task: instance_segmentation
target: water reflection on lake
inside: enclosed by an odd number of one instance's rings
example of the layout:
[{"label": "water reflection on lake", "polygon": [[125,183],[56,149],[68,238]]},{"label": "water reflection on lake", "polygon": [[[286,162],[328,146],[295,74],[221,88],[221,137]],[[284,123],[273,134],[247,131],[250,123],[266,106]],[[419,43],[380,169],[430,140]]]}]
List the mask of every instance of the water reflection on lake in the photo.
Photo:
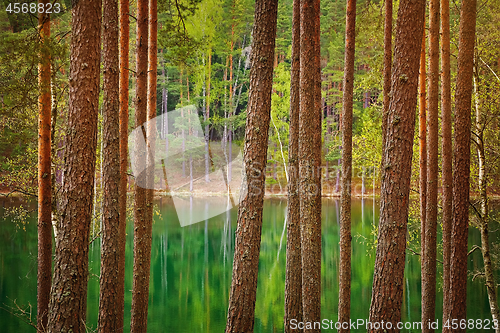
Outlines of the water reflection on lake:
[{"label": "water reflection on lake", "polygon": [[[164,199],[158,201],[160,215],[156,215],[153,227],[153,237],[148,324],[148,332],[224,332],[230,287],[237,209],[186,227],[181,227],[172,206]],[[265,199],[264,217],[257,296],[255,332],[283,332],[286,233],[283,227],[287,201],[279,199]],[[31,304],[33,317],[36,313],[36,220],[32,217],[24,232],[9,219],[0,220],[0,301],[2,307],[11,306],[15,299],[17,304],[26,308]],[[371,296],[371,287],[375,255],[373,226],[378,223],[378,202],[367,200],[353,200],[352,223],[353,242],[352,259],[352,319],[367,319]],[[322,301],[322,318],[335,321],[337,317],[338,296],[339,238],[339,202],[334,199],[323,199]],[[403,321],[418,321],[420,317],[420,261],[416,255],[407,255],[403,310]],[[88,325],[95,328],[97,322],[100,248],[98,240],[90,246],[90,271],[88,297]],[[490,318],[486,289],[481,282],[468,280],[468,318]],[[126,253],[125,331],[129,331],[132,281],[133,244],[132,225],[129,219]],[[0,309],[0,326],[4,332],[25,331],[35,331],[26,324]],[[469,263],[469,270],[483,265],[480,253],[476,250]],[[469,244],[479,244],[480,239],[478,231],[471,229]],[[437,318],[441,317],[442,293],[437,294]],[[199,215],[205,214],[206,206],[197,198],[195,207],[203,207]],[[211,197],[207,202],[215,200],[226,201],[223,197],[215,199]],[[437,272],[441,277],[441,264]]]}]

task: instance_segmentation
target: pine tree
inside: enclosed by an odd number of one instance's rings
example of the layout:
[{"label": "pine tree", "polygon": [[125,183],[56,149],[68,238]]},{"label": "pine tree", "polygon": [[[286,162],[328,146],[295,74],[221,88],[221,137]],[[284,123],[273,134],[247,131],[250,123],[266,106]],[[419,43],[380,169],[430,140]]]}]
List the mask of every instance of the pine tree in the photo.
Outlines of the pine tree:
[{"label": "pine tree", "polygon": [[253,332],[258,269],[261,237],[263,202],[265,187],[265,169],[267,161],[268,132],[269,128],[273,71],[278,1],[274,0],[257,0],[255,6],[255,21],[253,31],[250,78],[250,87],[245,136],[244,161],[248,190],[239,207],[235,244],[232,279],[226,328],[226,333],[233,332]]},{"label": "pine tree", "polygon": [[[476,0],[464,0],[461,8],[460,21],[458,65],[458,70],[455,99],[454,163],[453,168],[453,219],[451,239],[450,278],[450,318],[461,320],[466,318],[467,263],[469,203],[470,157],[471,115],[472,82],[475,39],[476,17]],[[465,329],[459,328],[453,332],[465,332]]]},{"label": "pine tree", "polygon": [[[438,138],[439,80],[439,21],[440,15],[439,0],[430,0],[429,5],[429,65],[428,88],[428,102],[427,123],[428,131],[427,154],[427,180],[425,230],[425,247],[422,258],[423,265],[422,276],[422,322],[435,321],[436,275],[436,249],[437,227],[438,203],[438,150],[439,145]],[[427,325],[423,325],[423,332],[435,332]]]},{"label": "pine tree", "polygon": [[[370,322],[390,322],[395,326],[401,319],[401,308],[403,292],[403,283],[409,198],[412,148],[415,124],[415,111],[417,99],[417,83],[425,4],[424,0],[413,1],[404,0],[400,2],[396,27],[395,52],[394,65],[392,73],[391,96],[387,121],[387,135],[383,151],[385,163],[383,167],[380,218],[370,312]],[[368,332],[378,331],[369,327]]]},{"label": "pine tree", "polygon": [[118,203],[120,186],[119,115],[119,67],[118,48],[119,38],[118,15],[118,0],[104,0],[103,5],[103,116],[103,159],[102,163],[103,191],[101,242],[101,265],[99,310],[98,325],[99,331],[117,332],[123,325],[123,321],[119,322],[120,314],[124,310],[116,306],[120,297],[120,279],[119,274],[120,252],[116,250],[120,245],[119,224],[120,220]]},{"label": "pine tree", "polygon": [[441,85],[442,139],[442,207],[443,205],[442,230],[443,258],[443,323],[449,318],[450,312],[450,306],[449,302],[450,294],[449,288],[450,282],[450,264],[451,242],[452,210],[452,198],[453,194],[452,173],[452,131],[451,108],[451,89],[450,66],[450,33],[449,0],[441,0],[441,61],[442,81]]},{"label": "pine tree", "polygon": [[[342,109],[342,119],[343,119],[341,132],[342,142],[342,179],[341,202],[340,233],[340,261],[339,294],[339,323],[350,322],[351,272],[351,242],[352,238],[351,233],[351,189],[352,167],[352,141],[353,109],[354,73],[355,47],[356,0],[350,0],[347,2],[346,15],[346,31],[345,54]],[[350,328],[344,329],[344,325],[338,332],[350,332]]]},{"label": "pine tree", "polygon": [[129,13],[129,0],[120,0],[119,7],[120,30],[119,89],[119,109],[120,155],[120,180],[119,203],[119,245],[118,249],[120,257],[118,268],[118,278],[119,284],[118,291],[118,295],[116,307],[118,308],[117,321],[122,325],[117,332],[123,332],[124,314],[124,292],[125,264],[126,229],[127,195],[127,189],[128,151],[128,135],[129,113],[129,49],[129,34],[130,30]]},{"label": "pine tree", "polygon": [[287,236],[286,259],[285,303],[284,330],[288,333],[292,332],[290,324],[290,320],[295,319],[300,322],[302,321],[302,273],[301,252],[300,229],[300,205],[298,189],[299,173],[298,166],[298,147],[299,113],[300,102],[299,97],[300,63],[300,0],[294,0],[293,5],[292,42],[292,56],[290,90],[290,102],[289,145],[288,153],[289,155],[289,167],[287,215]]},{"label": "pine tree", "polygon": [[[50,290],[52,274],[52,215],[51,154],[51,74],[50,53],[48,48],[48,44],[50,39],[50,14],[46,13],[40,13],[38,19],[39,27],[41,38],[41,51],[39,69],[39,87],[40,93],[39,97],[38,142],[38,262],[37,285],[37,331],[43,331],[47,326],[49,301],[50,299]],[[46,5],[49,0],[41,0],[39,3]]]},{"label": "pine tree", "polygon": [[74,4],[72,11],[72,32],[70,62],[70,75],[68,125],[66,135],[65,158],[60,212],[62,216],[58,222],[58,239],[55,256],[55,266],[49,307],[48,332],[85,332],[88,267],[88,253],[90,225],[92,217],[97,137],[97,128],[100,68],[101,1],[81,0]]},{"label": "pine tree", "polygon": [[[299,165],[299,186],[301,235],[302,269],[302,290],[303,318],[304,322],[319,322],[321,314],[321,176],[320,172],[321,160],[321,79],[320,56],[320,0],[304,0],[301,4],[300,65],[300,95],[299,124],[299,145],[298,149]],[[319,331],[314,329],[304,329],[304,332]]]},{"label": "pine tree", "polygon": [[[136,161],[131,161],[136,164],[138,170],[143,170],[139,176],[135,179],[134,218],[134,253],[132,299],[131,320],[131,332],[146,332],[149,292],[150,262],[152,230],[152,224],[148,217],[147,194],[147,168],[146,164],[147,158],[147,150],[143,142],[148,139],[144,137],[142,138],[136,138],[135,147],[137,154]],[[135,121],[136,127],[143,126],[147,119],[147,98],[148,44],[148,29],[149,9],[148,0],[138,0],[137,5],[137,11],[136,82]],[[139,133],[140,137],[146,131],[143,127],[143,131]]]}]

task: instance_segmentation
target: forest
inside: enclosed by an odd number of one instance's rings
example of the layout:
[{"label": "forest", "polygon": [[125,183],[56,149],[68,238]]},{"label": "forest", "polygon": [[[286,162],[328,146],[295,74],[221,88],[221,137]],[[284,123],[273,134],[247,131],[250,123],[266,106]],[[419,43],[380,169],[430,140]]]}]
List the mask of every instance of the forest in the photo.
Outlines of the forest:
[{"label": "forest", "polygon": [[499,0],[254,0],[41,0],[37,2],[0,0],[0,328],[6,332],[322,332],[500,332],[498,292],[500,273],[500,6]]}]

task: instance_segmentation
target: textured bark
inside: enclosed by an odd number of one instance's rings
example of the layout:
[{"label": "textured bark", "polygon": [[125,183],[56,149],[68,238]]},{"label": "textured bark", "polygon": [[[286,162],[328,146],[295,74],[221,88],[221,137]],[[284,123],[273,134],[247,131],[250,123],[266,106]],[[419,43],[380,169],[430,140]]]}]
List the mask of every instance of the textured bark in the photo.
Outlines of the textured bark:
[{"label": "textured bark", "polygon": [[449,10],[449,0],[441,0],[441,66],[442,76],[441,91],[442,137],[442,205],[443,216],[442,219],[443,265],[443,323],[449,316],[449,304],[450,266],[452,211],[452,198],[453,194],[452,173],[452,136],[451,103],[450,54],[450,33]]},{"label": "textured bark", "polygon": [[[494,269],[490,253],[488,219],[489,221],[489,214],[487,186],[486,155],[484,141],[484,129],[486,123],[482,108],[480,95],[478,92],[478,83],[479,79],[476,68],[474,75],[474,86],[476,117],[476,140],[475,140],[478,158],[478,181],[480,204],[479,214],[476,214],[481,235],[481,246],[484,268],[485,283],[487,290],[490,308],[493,320],[499,320],[500,314],[497,297],[497,286],[494,275]],[[500,329],[498,325],[494,332],[499,333]]]},{"label": "textured bark", "polygon": [[286,333],[289,333],[293,331],[290,325],[290,320],[295,319],[300,323],[302,320],[302,274],[300,232],[300,205],[298,189],[299,174],[298,165],[298,148],[299,114],[300,101],[299,98],[300,62],[300,0],[294,0],[293,7],[292,38],[292,53],[291,76],[290,99],[289,154],[289,175],[287,193],[288,191],[287,216],[287,237],[286,260],[285,301],[285,307],[284,328]]},{"label": "textured bark", "polygon": [[[450,318],[460,320],[466,318],[467,257],[469,202],[470,151],[471,111],[472,79],[475,38],[476,14],[476,0],[464,0],[461,7],[459,41],[458,68],[455,102],[455,126],[454,137],[455,145],[454,149],[453,200],[453,219],[451,243],[450,272]],[[465,329],[459,329],[453,332],[465,332]]]},{"label": "textured bark", "polygon": [[[321,314],[321,174],[320,170],[321,162],[321,79],[320,56],[320,0],[305,0],[301,3],[300,66],[300,99],[299,122],[299,188],[301,231],[302,273],[302,288],[303,318],[304,322],[319,322]],[[319,332],[317,328],[307,329],[303,332]]]},{"label": "textured bark", "polygon": [[[417,83],[420,51],[422,38],[425,1],[421,0],[416,1],[404,0],[400,2],[396,30],[395,55],[391,87],[391,97],[387,122],[387,139],[383,151],[385,162],[382,172],[381,208],[370,314],[370,322],[391,322],[394,328],[401,319],[401,309],[403,290],[403,277],[404,271],[411,168],[412,150],[415,122],[415,110],[417,98]],[[388,332],[398,332],[397,328],[388,330]],[[369,328],[368,332],[376,332],[374,328]]]},{"label": "textured bark", "polygon": [[[392,63],[392,39],[393,17],[393,5],[392,0],[386,0],[385,3],[384,35],[384,67],[383,96],[382,131],[382,135],[383,147],[385,143],[387,131],[387,117],[389,106],[390,98]],[[385,165],[383,159],[381,165]]]},{"label": "textured bark", "polygon": [[[439,94],[439,18],[440,20],[439,0],[429,0],[429,64],[428,87],[428,100],[427,123],[428,130],[427,155],[427,178],[425,232],[425,238],[422,262],[422,322],[435,321],[436,276],[436,249],[437,227],[438,203],[438,155],[439,145],[438,134]],[[424,324],[422,332],[433,332],[435,330]]]},{"label": "textured bark", "polygon": [[[147,207],[147,189],[138,186],[138,184],[146,184],[146,178],[147,172],[143,172],[136,178],[136,185],[134,191],[134,249],[133,272],[132,300],[131,317],[131,332],[146,332],[147,326],[147,315],[149,292],[150,261],[152,230],[152,226],[148,218]],[[147,121],[147,81],[148,59],[148,0],[138,0],[137,5],[137,13],[136,82],[135,121],[136,127],[141,126]],[[139,170],[145,170],[147,157],[146,152],[138,139],[136,144],[137,158],[135,162]]]},{"label": "textured bark", "polygon": [[[153,216],[154,182],[154,170],[155,148],[157,131],[156,120],[154,120],[157,114],[157,72],[158,68],[157,61],[158,48],[157,43],[158,28],[157,19],[157,0],[149,0],[149,13],[148,36],[149,40],[148,45],[148,62],[147,95],[147,119],[149,123],[147,130],[148,141],[147,164],[148,169],[147,176],[148,189],[147,194],[147,220],[152,226]],[[189,95],[189,88],[188,90],[188,97]]]},{"label": "textured bark", "polygon": [[[425,40],[426,42],[425,27],[424,29],[421,50],[420,60],[419,83],[419,158],[420,156],[419,164],[420,180],[419,178],[420,200],[421,238],[421,258],[424,258],[425,242],[426,210],[427,188],[427,146],[426,123],[426,111],[427,107],[426,98],[426,49]],[[423,260],[421,260],[421,270],[423,273]],[[424,20],[424,26],[425,24],[425,18]]]},{"label": "textured bark", "polygon": [[[350,323],[351,271],[351,189],[352,167],[352,133],[353,111],[354,68],[355,50],[355,32],[356,10],[356,0],[348,0],[346,10],[346,31],[345,54],[344,76],[343,85],[342,116],[343,120],[341,132],[342,142],[342,178],[340,224],[340,266],[339,289],[339,322],[344,323]],[[339,332],[351,332],[348,324],[346,329],[343,324]]]},{"label": "textured bark", "polygon": [[81,0],[74,4],[72,11],[72,34],[70,60],[68,128],[66,135],[65,159],[60,211],[61,217],[58,222],[58,239],[55,256],[55,264],[49,309],[48,332],[85,332],[86,307],[88,270],[88,256],[89,232],[92,215],[97,137],[97,125],[99,92],[101,1]]},{"label": "textured bark", "polygon": [[[47,326],[52,272],[52,235],[51,231],[52,225],[52,204],[51,149],[51,75],[50,52],[48,48],[48,42],[50,38],[50,14],[40,13],[38,19],[39,29],[42,43],[47,45],[42,45],[41,56],[42,61],[39,65],[39,94],[38,145],[38,261],[37,284],[37,330],[42,333]],[[39,3],[47,4],[49,0],[42,0]]]},{"label": "textured bark", "polygon": [[118,0],[103,0],[103,7],[103,120],[103,159],[102,163],[103,191],[103,208],[102,215],[100,293],[99,306],[98,329],[102,332],[116,332],[123,328],[123,321],[119,322],[119,312],[124,311],[116,306],[121,291],[119,287],[120,283],[119,274],[120,252],[117,250],[120,244],[119,227],[119,188],[120,184],[119,117],[119,69],[118,46],[119,37],[118,16]]},{"label": "textured bark", "polygon": [[226,332],[253,332],[259,256],[261,239],[263,200],[265,188],[265,170],[267,159],[268,131],[269,129],[274,55],[276,31],[278,0],[257,0],[255,6],[255,21],[253,31],[250,78],[250,86],[244,148],[244,164],[248,190],[239,207],[235,244],[231,290],[230,294]]},{"label": "textured bark", "polygon": [[117,321],[122,325],[117,332],[123,332],[124,314],[124,289],[125,267],[125,253],[126,237],[127,191],[128,150],[128,135],[129,113],[129,59],[129,34],[130,30],[129,13],[129,0],[120,0],[120,55],[119,64],[120,68],[119,79],[119,106],[120,156],[120,181],[119,204],[119,245],[118,249],[120,257],[118,265],[118,279],[119,283],[117,301],[116,306],[119,310],[117,314]]}]

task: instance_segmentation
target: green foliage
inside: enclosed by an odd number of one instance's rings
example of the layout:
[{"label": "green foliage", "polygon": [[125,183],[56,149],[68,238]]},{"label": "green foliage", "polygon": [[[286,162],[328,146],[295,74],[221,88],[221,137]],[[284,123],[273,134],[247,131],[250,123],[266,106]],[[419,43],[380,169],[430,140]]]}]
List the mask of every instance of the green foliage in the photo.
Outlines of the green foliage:
[{"label": "green foliage", "polygon": [[[69,15],[63,16],[59,15],[56,22],[52,28],[52,35],[46,44],[42,44],[37,29],[30,28],[17,32],[12,32],[4,18],[0,17],[0,38],[2,42],[0,46],[0,98],[2,102],[0,106],[0,168],[4,171],[0,176],[0,183],[15,191],[32,196],[36,195],[37,169],[38,94],[38,64],[45,59],[41,57],[42,50],[46,50],[50,55],[52,67],[52,93],[53,107],[57,114],[66,106],[67,86],[67,78],[63,73],[67,71],[69,61],[68,54],[67,24]],[[55,139],[54,146],[63,131],[58,125],[54,130]],[[56,165],[60,159],[55,156],[54,161]],[[57,119],[52,120],[57,124]]]},{"label": "green foliage", "polygon": [[268,155],[271,156],[271,161],[281,164],[288,164],[288,153],[289,125],[290,95],[290,67],[287,63],[283,62],[276,67],[273,85],[273,92],[271,98],[271,121],[269,135]]}]

